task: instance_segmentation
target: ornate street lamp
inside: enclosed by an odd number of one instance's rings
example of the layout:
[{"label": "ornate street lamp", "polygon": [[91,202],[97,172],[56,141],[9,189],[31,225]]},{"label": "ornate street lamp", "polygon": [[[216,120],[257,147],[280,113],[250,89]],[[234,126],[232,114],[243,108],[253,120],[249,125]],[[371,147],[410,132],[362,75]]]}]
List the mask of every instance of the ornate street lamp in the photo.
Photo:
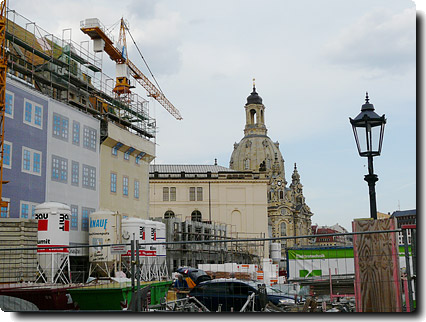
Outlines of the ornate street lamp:
[{"label": "ornate street lamp", "polygon": [[354,135],[358,150],[360,156],[368,158],[368,173],[364,179],[368,183],[370,200],[370,210],[371,218],[377,219],[377,211],[375,189],[375,184],[378,180],[377,174],[374,174],[373,163],[373,157],[381,154],[382,145],[384,132],[384,128],[386,123],[385,115],[380,116],[374,112],[374,106],[369,101],[368,93],[366,93],[365,104],[362,104],[361,113],[353,119],[349,118],[353,129]]}]

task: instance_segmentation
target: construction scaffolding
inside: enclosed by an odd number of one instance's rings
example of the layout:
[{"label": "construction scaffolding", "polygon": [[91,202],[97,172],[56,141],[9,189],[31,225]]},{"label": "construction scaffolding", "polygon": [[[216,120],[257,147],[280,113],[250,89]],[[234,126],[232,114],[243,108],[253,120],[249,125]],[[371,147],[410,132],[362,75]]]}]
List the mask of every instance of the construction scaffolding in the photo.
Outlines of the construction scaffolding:
[{"label": "construction scaffolding", "polygon": [[[242,242],[238,240],[244,237],[240,234],[232,233],[229,225],[221,223],[192,221],[188,219],[184,220],[175,217],[171,218],[154,218],[152,219],[166,224],[166,240],[172,242],[190,242],[186,243],[167,244],[167,265],[170,272],[175,271],[178,267],[185,266],[197,267],[200,263],[219,264],[232,261],[239,263],[253,263],[260,264],[264,255],[264,248],[265,242],[261,241],[250,241]],[[251,238],[260,238],[265,236],[251,236]],[[224,243],[223,240],[231,240],[236,241]],[[207,243],[202,243],[202,241],[212,241]],[[244,238],[249,237],[245,233]],[[201,244],[196,242],[201,240]]]},{"label": "construction scaffolding", "polygon": [[46,31],[13,10],[7,10],[6,37],[8,76],[16,77],[30,86],[50,97],[69,104],[102,120],[114,123],[137,135],[150,139],[155,136],[156,128],[156,121],[149,116],[148,101],[134,93],[125,97],[120,97],[113,92],[114,85],[114,78],[106,75],[102,72],[102,54],[93,52],[90,48],[90,41],[84,41],[79,44],[71,40],[71,29],[63,30],[61,39]]}]

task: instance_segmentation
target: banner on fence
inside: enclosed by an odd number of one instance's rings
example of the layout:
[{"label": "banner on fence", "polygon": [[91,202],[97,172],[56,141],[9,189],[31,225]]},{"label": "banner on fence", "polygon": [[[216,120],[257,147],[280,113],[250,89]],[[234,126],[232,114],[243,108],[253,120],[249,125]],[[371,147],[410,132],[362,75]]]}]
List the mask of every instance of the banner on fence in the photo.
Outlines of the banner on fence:
[{"label": "banner on fence", "polygon": [[[333,275],[337,275],[354,274],[354,262],[353,247],[323,247],[321,248],[296,248],[287,250],[287,254],[288,278],[291,279],[317,277],[324,277],[329,276],[329,271]],[[403,269],[406,267],[404,246],[399,246],[399,259],[400,268]],[[412,268],[411,253],[411,246],[409,246],[410,260],[410,265]]]}]

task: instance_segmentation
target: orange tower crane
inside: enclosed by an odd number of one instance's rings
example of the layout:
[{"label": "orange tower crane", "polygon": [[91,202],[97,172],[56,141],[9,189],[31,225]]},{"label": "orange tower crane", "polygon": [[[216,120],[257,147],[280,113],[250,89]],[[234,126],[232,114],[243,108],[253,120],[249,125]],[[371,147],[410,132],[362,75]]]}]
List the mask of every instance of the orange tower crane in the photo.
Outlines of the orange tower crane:
[{"label": "orange tower crane", "polygon": [[127,58],[127,48],[125,34],[126,26],[123,17],[121,20],[119,41],[120,49],[116,47],[111,39],[106,34],[99,23],[98,19],[87,19],[83,21],[81,29],[83,33],[89,35],[92,40],[94,40],[94,51],[100,51],[104,50],[112,60],[116,62],[117,66],[116,84],[113,91],[119,95],[131,93],[130,92],[131,87],[129,77],[130,75],[147,91],[149,95],[155,99],[173,116],[178,120],[183,119],[178,109],[174,107],[159,89]]},{"label": "orange tower crane", "polygon": [[5,98],[6,90],[6,74],[7,66],[6,47],[5,49],[6,43],[6,0],[3,0],[0,5],[0,207],[8,207],[8,202],[2,200],[3,185],[9,181],[3,181],[3,167],[4,145],[5,107],[6,108]]}]

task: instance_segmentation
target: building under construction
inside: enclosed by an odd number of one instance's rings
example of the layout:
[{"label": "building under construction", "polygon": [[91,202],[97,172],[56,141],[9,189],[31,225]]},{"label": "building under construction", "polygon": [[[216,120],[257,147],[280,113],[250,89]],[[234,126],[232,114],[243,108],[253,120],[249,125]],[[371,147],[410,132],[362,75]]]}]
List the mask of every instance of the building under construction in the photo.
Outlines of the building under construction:
[{"label": "building under construction", "polygon": [[[4,37],[7,62],[7,71],[3,125],[4,129],[2,167],[4,184],[1,197],[6,203],[1,206],[1,218],[33,218],[36,205],[48,201],[63,202],[71,207],[70,230],[70,245],[87,245],[92,243],[88,236],[90,213],[102,208],[134,217],[148,219],[148,180],[149,164],[155,157],[155,146],[156,120],[149,115],[148,101],[130,90],[123,94],[116,89],[120,79],[105,75],[102,70],[102,53],[93,50],[92,35],[79,44],[71,40],[71,29],[64,29],[60,39],[13,10],[7,10]],[[132,81],[126,80],[130,88],[142,79],[149,85],[148,94],[170,110],[171,106],[162,93],[156,96],[156,88],[140,75],[135,73],[136,65],[123,58],[121,64],[132,64]],[[87,248],[72,248],[71,255],[71,269],[87,265]],[[106,35],[105,27],[95,18],[97,32]],[[87,24],[83,20],[82,31],[87,32]],[[110,39],[109,48],[114,48],[114,42]]]},{"label": "building under construction", "polygon": [[[71,208],[70,228],[70,246],[95,244],[89,237],[89,215],[99,209],[107,209],[125,215],[144,219],[161,217],[167,227],[167,241],[203,241],[214,240],[219,242],[200,244],[182,243],[168,246],[170,271],[180,266],[195,266],[199,263],[214,263],[237,262],[257,263],[261,257],[268,257],[268,245],[252,245],[248,242],[220,243],[225,239],[265,237],[267,232],[266,195],[266,179],[255,172],[219,175],[213,169],[213,175],[199,176],[190,183],[197,183],[196,201],[211,188],[212,199],[204,197],[203,208],[198,207],[199,218],[189,220],[185,217],[167,219],[164,213],[149,213],[149,191],[157,192],[149,182],[150,163],[155,157],[155,145],[156,121],[149,114],[148,101],[130,90],[138,83],[177,119],[181,119],[179,112],[117,47],[112,37],[98,19],[86,19],[81,22],[81,31],[88,35],[88,40],[78,44],[71,39],[72,30],[64,29],[60,39],[13,10],[8,10],[5,35],[7,65],[7,82],[5,100],[5,127],[3,167],[5,184],[1,198],[9,204],[1,208],[1,218],[33,219],[36,205],[49,201],[64,203]],[[88,248],[70,248],[71,271],[87,271]],[[117,64],[117,72],[125,70],[124,75],[108,76],[102,72],[102,50]],[[223,211],[215,212],[215,208],[226,209],[233,207],[229,214]],[[209,201],[211,218],[202,218],[207,211]],[[126,28],[122,20],[120,35],[121,39]]]}]

